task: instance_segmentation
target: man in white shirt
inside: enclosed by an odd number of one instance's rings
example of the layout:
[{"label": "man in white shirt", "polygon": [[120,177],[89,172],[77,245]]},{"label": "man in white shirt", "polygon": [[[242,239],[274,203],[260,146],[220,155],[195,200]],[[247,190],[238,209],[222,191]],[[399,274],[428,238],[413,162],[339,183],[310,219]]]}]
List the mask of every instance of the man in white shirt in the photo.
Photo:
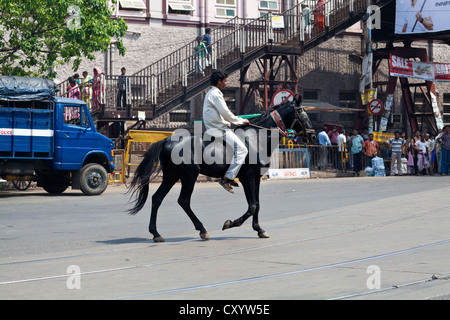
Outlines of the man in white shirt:
[{"label": "man in white shirt", "polygon": [[[237,184],[234,180],[237,176],[241,167],[245,161],[248,151],[245,145],[235,134],[231,129],[231,124],[238,125],[248,124],[250,122],[246,119],[243,119],[236,116],[230,111],[223,96],[222,90],[226,87],[228,75],[226,72],[219,70],[214,70],[210,79],[212,87],[208,92],[205,97],[203,108],[203,118],[205,126],[208,131],[217,131],[225,134],[225,139],[227,143],[233,146],[234,152],[234,156],[228,170],[223,178],[218,181],[229,193],[234,193],[232,186],[237,186]],[[213,132],[211,135],[215,135]]]},{"label": "man in white shirt", "polygon": [[347,141],[344,128],[342,129],[336,140],[337,140],[338,152],[338,157],[337,162],[339,171],[340,170],[342,170],[342,165],[345,164],[345,160],[346,144]]},{"label": "man in white shirt", "polygon": [[423,134],[420,135],[420,140],[415,143],[415,147],[418,151],[418,158],[417,162],[419,171],[422,175],[425,175],[427,170],[429,167],[429,163],[427,153],[427,144],[426,142]]}]

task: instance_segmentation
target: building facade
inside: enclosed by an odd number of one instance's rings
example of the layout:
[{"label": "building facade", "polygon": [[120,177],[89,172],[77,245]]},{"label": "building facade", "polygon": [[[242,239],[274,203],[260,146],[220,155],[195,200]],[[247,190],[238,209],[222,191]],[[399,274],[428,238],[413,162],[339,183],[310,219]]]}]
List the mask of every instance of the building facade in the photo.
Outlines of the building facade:
[{"label": "building facade", "polygon": [[[93,67],[99,67],[106,74],[119,74],[122,67],[127,67],[127,74],[131,75],[164,57],[203,34],[206,27],[214,28],[223,24],[236,16],[245,19],[257,19],[268,12],[280,13],[298,4],[301,0],[275,0],[271,1],[255,0],[118,0],[115,4],[109,1],[113,12],[112,18],[123,17],[128,25],[128,30],[124,38],[124,44],[127,49],[126,56],[119,56],[113,43],[107,53],[98,54],[96,61],[84,61],[81,65],[78,74],[85,70],[92,72]],[[299,89],[304,95],[305,103],[315,103],[326,102],[332,105],[350,109],[358,109],[361,105],[359,86],[361,76],[363,35],[358,23],[341,34],[298,57],[292,57],[299,81],[297,88],[291,87],[292,90]],[[169,130],[192,126],[192,121],[201,119],[204,92],[168,114],[148,123],[148,128]],[[315,127],[318,131],[326,124],[338,125],[351,130],[358,113],[349,111],[341,112],[322,111],[318,110],[308,111]],[[408,130],[408,119],[404,109],[401,91],[398,86],[395,94],[393,110],[388,130]],[[225,93],[227,102],[232,110],[238,114],[243,94],[238,73],[230,76],[229,87]],[[439,105],[444,114],[444,122],[450,123],[450,84],[440,82],[436,87]],[[437,62],[450,62],[450,55],[447,44],[432,44],[432,59]],[[374,76],[378,82],[386,80],[389,74],[389,67],[383,63]],[[253,114],[261,110],[260,98],[257,93],[251,100],[247,110]],[[58,74],[58,81],[63,81],[75,72],[68,67],[62,67],[57,70]],[[248,72],[248,80],[257,80],[262,75],[254,65]],[[278,75],[283,79],[289,79],[287,68]],[[414,92],[414,98],[424,100],[420,92]],[[384,89],[380,86],[378,98],[383,99]],[[316,1],[308,1],[309,7],[313,8]],[[414,45],[419,47],[428,45],[419,43]]]}]

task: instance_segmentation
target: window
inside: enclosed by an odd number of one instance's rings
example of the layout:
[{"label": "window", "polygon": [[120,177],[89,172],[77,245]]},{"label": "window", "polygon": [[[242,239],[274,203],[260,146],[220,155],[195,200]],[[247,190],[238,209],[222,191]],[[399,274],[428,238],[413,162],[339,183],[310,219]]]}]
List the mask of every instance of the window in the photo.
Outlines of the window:
[{"label": "window", "polygon": [[190,113],[170,113],[170,122],[188,122],[191,120]]},{"label": "window", "polygon": [[339,105],[340,107],[349,108],[356,108],[357,96],[356,92],[340,91],[339,94]]},{"label": "window", "polygon": [[450,125],[450,93],[444,93],[443,98],[443,121],[445,125]]},{"label": "window", "polygon": [[232,18],[236,16],[236,11],[235,9],[221,8],[216,8],[216,17],[219,17]]},{"label": "window", "polygon": [[232,18],[236,16],[236,0],[216,0],[216,7],[215,16],[217,17],[228,18]]},{"label": "window", "polygon": [[277,10],[279,9],[278,5],[278,1],[259,1],[259,9],[263,10],[267,10],[271,11],[273,10]]},{"label": "window", "polygon": [[90,127],[89,120],[89,119],[85,112],[85,108],[81,106],[64,106],[63,114],[64,124],[66,124],[84,127]]},{"label": "window", "polygon": [[169,6],[169,13],[172,14],[179,14],[190,15],[192,11],[196,11],[191,3],[191,0],[177,0],[175,1],[170,1]]},{"label": "window", "polygon": [[339,113],[339,122],[346,124],[346,125],[351,124],[354,122],[355,118],[355,113]]},{"label": "window", "polygon": [[319,94],[318,90],[304,90],[303,93],[303,99],[305,100],[309,100],[318,101],[319,99]]},{"label": "window", "polygon": [[107,0],[108,5],[113,11],[113,17],[122,17],[126,19],[130,19],[140,21],[144,20],[150,17],[150,12],[149,7],[150,0],[118,0],[113,2],[112,0]]},{"label": "window", "polygon": [[216,0],[216,4],[219,5],[223,5],[236,6],[236,0]]},{"label": "window", "polygon": [[119,3],[119,7],[120,9],[131,10],[145,10],[146,8],[146,6],[143,0],[120,0]]},{"label": "window", "polygon": [[414,95],[414,107],[416,112],[424,112],[430,107],[426,107],[430,105],[429,104],[425,96],[422,92],[415,92]]}]

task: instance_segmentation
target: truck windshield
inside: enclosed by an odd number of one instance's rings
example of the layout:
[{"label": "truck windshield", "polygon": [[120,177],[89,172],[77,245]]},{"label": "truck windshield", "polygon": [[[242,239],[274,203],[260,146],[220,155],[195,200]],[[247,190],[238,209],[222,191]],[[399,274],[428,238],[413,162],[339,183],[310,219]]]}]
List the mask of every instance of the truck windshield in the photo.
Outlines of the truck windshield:
[{"label": "truck windshield", "polygon": [[84,127],[90,127],[89,119],[83,106],[64,106],[64,123],[66,124]]}]

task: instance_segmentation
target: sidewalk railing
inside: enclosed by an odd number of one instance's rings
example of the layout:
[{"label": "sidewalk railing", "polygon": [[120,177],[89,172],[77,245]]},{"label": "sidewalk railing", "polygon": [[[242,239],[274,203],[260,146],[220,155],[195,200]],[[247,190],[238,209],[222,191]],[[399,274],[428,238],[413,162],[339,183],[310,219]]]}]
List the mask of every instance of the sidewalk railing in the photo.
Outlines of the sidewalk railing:
[{"label": "sidewalk railing", "polygon": [[[291,148],[289,149],[306,148],[308,151],[310,169],[313,171],[328,171],[349,172],[353,170],[353,156],[350,150],[349,146],[343,146],[341,147],[337,145],[326,146],[318,145],[296,145],[291,144],[287,145],[280,145],[280,148]],[[384,160],[387,173],[389,173],[391,158],[391,154],[389,149],[386,144],[380,142],[380,146],[376,155]],[[371,164],[367,162],[365,155],[362,155],[362,170],[367,166],[371,166]]]}]

